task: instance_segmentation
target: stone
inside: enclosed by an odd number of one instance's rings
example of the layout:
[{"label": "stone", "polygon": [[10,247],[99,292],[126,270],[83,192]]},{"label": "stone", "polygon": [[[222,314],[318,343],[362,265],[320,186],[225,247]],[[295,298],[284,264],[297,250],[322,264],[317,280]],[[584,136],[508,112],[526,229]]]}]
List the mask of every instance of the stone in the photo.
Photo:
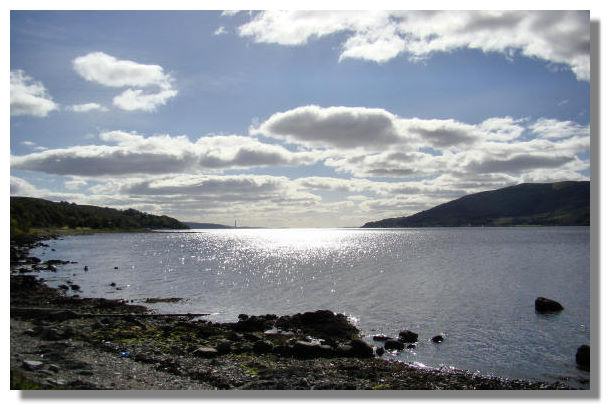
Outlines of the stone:
[{"label": "stone", "polygon": [[535,301],[535,308],[536,312],[541,313],[556,313],[561,311],[565,308],[557,301],[542,297],[538,297]]},{"label": "stone", "polygon": [[273,343],[270,342],[265,340],[259,340],[255,342],[253,347],[253,351],[258,354],[263,354],[270,353],[272,352],[274,347]]},{"label": "stone", "polygon": [[331,346],[325,345],[315,342],[297,341],[292,347],[292,355],[297,358],[307,358],[330,357],[333,355],[333,350]]},{"label": "stone", "polygon": [[441,343],[443,342],[445,338],[444,334],[439,334],[437,335],[432,337],[431,340],[434,343]]},{"label": "stone", "polygon": [[387,340],[393,339],[389,336],[388,336],[381,334],[377,334],[379,335],[374,335],[373,338],[374,341],[383,342]]},{"label": "stone", "polygon": [[376,350],[376,354],[379,356],[381,356],[385,353],[385,349],[382,347],[378,347]]},{"label": "stone", "polygon": [[218,355],[218,351],[214,348],[210,347],[198,347],[194,352],[195,355],[199,357],[206,358],[212,358]]},{"label": "stone", "polygon": [[39,370],[43,368],[43,362],[35,360],[24,360],[22,364],[22,367],[28,370],[35,371],[35,370]]},{"label": "stone", "polygon": [[576,362],[579,368],[589,371],[590,369],[590,345],[581,345],[577,350],[575,357]]},{"label": "stone", "polygon": [[391,339],[386,341],[385,340],[384,347],[386,350],[404,350],[404,343],[398,340]]},{"label": "stone", "polygon": [[361,358],[371,358],[374,356],[374,352],[373,347],[368,344],[362,340],[355,339],[350,342],[351,350],[351,356]]},{"label": "stone", "polygon": [[399,333],[399,340],[405,343],[414,343],[418,341],[418,334],[412,331],[408,330],[404,330]]},{"label": "stone", "polygon": [[232,343],[229,341],[225,340],[225,341],[220,342],[216,347],[217,352],[220,354],[225,354],[230,352],[231,350]]}]

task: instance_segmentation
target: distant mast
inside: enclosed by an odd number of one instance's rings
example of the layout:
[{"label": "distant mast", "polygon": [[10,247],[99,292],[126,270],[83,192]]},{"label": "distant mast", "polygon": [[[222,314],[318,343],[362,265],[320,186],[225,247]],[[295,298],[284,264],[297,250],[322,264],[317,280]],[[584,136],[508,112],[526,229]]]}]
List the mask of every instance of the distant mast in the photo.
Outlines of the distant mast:
[{"label": "distant mast", "polygon": [[235,218],[235,221],[234,228],[237,228],[237,221]]}]

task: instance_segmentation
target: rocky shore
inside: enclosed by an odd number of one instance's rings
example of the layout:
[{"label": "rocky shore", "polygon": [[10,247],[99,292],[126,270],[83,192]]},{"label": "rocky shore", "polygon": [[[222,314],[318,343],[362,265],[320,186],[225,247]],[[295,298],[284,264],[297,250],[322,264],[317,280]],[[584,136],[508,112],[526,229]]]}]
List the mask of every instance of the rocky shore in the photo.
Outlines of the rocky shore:
[{"label": "rocky shore", "polygon": [[[188,315],[157,315],[144,306],[121,301],[96,298],[80,298],[77,287],[51,288],[36,274],[37,270],[56,268],[60,273],[62,262],[44,263],[28,254],[31,248],[45,242],[31,238],[11,245],[10,299],[11,303],[11,389],[166,389],[185,390],[189,389],[380,390],[490,390],[567,389],[566,385],[514,380],[480,376],[463,371],[425,369],[378,358],[371,346],[361,340],[360,333],[343,315],[324,310],[285,316],[266,315],[258,316],[240,315],[234,323],[215,323]],[[153,303],[165,299],[150,299]]]}]

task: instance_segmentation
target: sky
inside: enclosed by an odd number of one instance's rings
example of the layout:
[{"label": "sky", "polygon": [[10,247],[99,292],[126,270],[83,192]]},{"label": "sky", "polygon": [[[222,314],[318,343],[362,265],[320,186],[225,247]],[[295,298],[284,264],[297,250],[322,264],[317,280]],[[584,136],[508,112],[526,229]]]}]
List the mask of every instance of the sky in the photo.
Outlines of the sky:
[{"label": "sky", "polygon": [[166,214],[182,220],[268,227],[357,227],[368,221],[411,214],[464,195],[521,183],[589,179],[589,13],[585,11],[363,12],[266,11],[112,12],[51,12],[11,11],[10,45],[11,155],[11,194],[122,208],[135,208],[156,214]]}]

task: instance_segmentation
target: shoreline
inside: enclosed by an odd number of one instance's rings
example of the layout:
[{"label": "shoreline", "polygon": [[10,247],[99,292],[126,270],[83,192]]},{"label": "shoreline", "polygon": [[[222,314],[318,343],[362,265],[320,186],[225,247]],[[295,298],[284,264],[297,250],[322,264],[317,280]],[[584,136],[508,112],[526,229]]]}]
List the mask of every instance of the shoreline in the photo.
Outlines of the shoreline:
[{"label": "shoreline", "polygon": [[123,301],[98,298],[83,298],[49,286],[30,271],[48,265],[29,255],[30,249],[43,243],[48,237],[35,237],[19,245],[11,243],[11,389],[77,389],[148,390],[171,389],[308,390],[312,389],[351,390],[520,390],[572,389],[564,383],[550,383],[482,376],[460,370],[421,368],[376,357],[371,346],[361,340],[359,330],[343,316],[326,310],[283,316],[241,316],[237,322],[221,323],[193,319],[194,315],[161,315],[142,305],[129,304]]}]

